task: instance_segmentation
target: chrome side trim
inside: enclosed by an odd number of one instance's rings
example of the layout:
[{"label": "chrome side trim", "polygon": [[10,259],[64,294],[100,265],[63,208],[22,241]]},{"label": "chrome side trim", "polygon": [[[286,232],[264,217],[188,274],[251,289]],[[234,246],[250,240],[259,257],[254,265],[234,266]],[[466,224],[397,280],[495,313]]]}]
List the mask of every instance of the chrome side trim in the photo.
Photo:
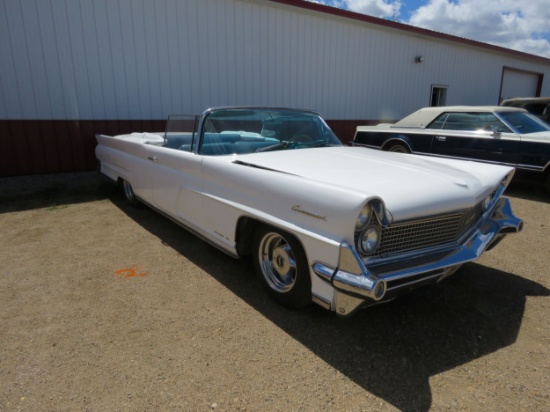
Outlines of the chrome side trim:
[{"label": "chrome side trim", "polygon": [[193,228],[191,224],[179,220],[164,212],[150,203],[140,198],[136,198],[141,202],[148,207],[161,215],[175,223],[185,230],[196,236],[207,243],[219,250],[232,257],[236,259],[240,258],[236,250],[231,251],[223,248],[198,230]]},{"label": "chrome side trim", "polygon": [[521,164],[517,164],[515,167],[519,169],[532,171],[539,172],[543,172],[548,165],[548,164],[544,166],[540,166]]},{"label": "chrome side trim", "polygon": [[519,170],[524,170],[536,172],[543,172],[550,163],[545,166],[540,166],[523,164],[519,164],[507,162],[502,162],[479,159],[467,157],[462,157],[441,155],[429,153],[413,152],[415,154],[420,154],[429,156],[433,157],[451,159],[473,161],[483,163],[513,167]]}]

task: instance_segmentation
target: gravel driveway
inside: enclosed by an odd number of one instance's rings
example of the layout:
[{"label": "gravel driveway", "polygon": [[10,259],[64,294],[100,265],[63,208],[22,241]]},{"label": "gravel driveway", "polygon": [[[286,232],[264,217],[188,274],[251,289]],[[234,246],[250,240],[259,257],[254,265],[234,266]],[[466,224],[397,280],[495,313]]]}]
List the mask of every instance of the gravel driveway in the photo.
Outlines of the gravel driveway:
[{"label": "gravel driveway", "polygon": [[128,206],[115,187],[93,173],[71,174],[0,179],[0,411],[142,411],[165,410],[202,411],[346,411],[425,410],[550,411],[550,199],[540,187],[515,181],[508,192],[516,214],[525,220],[524,232],[506,238],[499,246],[439,285],[423,288],[400,299],[364,310],[348,320],[315,306],[299,311],[289,311],[267,299],[248,261],[235,261],[146,207],[138,209]]}]

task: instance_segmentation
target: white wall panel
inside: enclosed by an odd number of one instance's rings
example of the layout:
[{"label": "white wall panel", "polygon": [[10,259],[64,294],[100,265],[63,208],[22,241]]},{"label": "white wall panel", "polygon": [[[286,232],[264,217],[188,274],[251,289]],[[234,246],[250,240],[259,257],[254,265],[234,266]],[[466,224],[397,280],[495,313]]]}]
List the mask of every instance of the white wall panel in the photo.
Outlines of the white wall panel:
[{"label": "white wall panel", "polygon": [[[98,85],[91,85],[90,78],[88,74],[89,69],[84,39],[83,20],[81,9],[79,2],[73,1],[69,1],[64,4],[66,10],[67,32],[59,34],[59,50],[66,50],[65,59],[61,59],[61,65],[65,67],[73,67],[74,89],[65,91],[67,94],[74,93],[73,103],[77,107],[71,107],[71,111],[67,113],[67,118],[72,119],[93,119],[92,102],[92,89],[96,97],[98,93]],[[72,87],[68,83],[66,87]]]},{"label": "white wall panel", "polygon": [[41,91],[34,86],[29,53],[30,53],[27,42],[25,25],[23,17],[23,3],[17,0],[10,1],[5,1],[5,8],[8,22],[6,26],[9,32],[10,50],[0,50],[0,56],[9,56],[13,59],[14,77],[8,77],[2,73],[0,77],[6,85],[13,84],[16,88],[10,87],[5,89],[5,100],[4,104],[8,107],[12,101],[18,100],[19,106],[11,106],[14,118],[22,117],[23,112],[28,117],[34,118],[48,114],[49,104],[45,107],[42,107],[39,114],[37,110],[37,99],[34,95],[39,95]]},{"label": "white wall panel", "polygon": [[11,32],[9,28],[9,20],[13,19],[8,17],[9,8],[7,2],[1,2],[0,5],[0,93],[0,118],[14,118],[19,116],[22,111],[19,91],[17,83],[17,77],[15,65],[15,59],[13,51],[13,42],[11,38]]},{"label": "white wall panel", "polygon": [[[208,107],[220,105],[273,105],[311,108],[319,111],[330,119],[396,119],[429,103],[431,85],[448,85],[447,104],[497,104],[503,66],[545,74],[542,94],[550,95],[550,64],[513,54],[502,53],[290,6],[259,0],[0,0],[0,118],[13,119],[161,119],[173,113],[196,113]],[[424,55],[425,61],[420,64],[413,62],[416,55]]]}]

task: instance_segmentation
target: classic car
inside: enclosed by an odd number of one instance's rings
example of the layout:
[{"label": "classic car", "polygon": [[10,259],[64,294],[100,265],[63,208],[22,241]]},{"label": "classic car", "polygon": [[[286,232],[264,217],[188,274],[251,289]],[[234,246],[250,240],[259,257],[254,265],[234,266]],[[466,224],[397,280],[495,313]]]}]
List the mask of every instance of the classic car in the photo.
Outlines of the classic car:
[{"label": "classic car", "polygon": [[550,193],[550,125],[523,109],[519,108],[499,106],[449,106],[423,108],[393,124],[380,124],[376,126],[358,126],[352,144],[356,146],[362,146],[396,152],[460,159],[466,159],[496,164],[509,165],[523,171],[534,172],[544,180],[547,189]]},{"label": "classic car", "polygon": [[367,305],[389,300],[422,284],[434,283],[452,274],[464,263],[474,260],[510,233],[522,230],[522,221],[513,214],[509,200],[502,195],[514,173],[514,168],[445,159],[431,159],[343,146],[319,114],[310,111],[279,108],[209,108],[201,116],[169,117],[165,132],[128,134],[116,136],[98,135],[96,153],[102,173],[121,185],[128,201],[145,203],[233,257],[251,256],[255,270],[266,291],[274,300],[290,308],[298,308],[314,302],[344,317]]}]

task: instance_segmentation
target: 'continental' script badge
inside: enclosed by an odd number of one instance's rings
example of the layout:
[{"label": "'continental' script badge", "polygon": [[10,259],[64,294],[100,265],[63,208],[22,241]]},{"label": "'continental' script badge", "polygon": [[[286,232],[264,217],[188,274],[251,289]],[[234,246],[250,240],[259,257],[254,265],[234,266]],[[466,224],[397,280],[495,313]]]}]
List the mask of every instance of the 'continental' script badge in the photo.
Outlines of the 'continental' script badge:
[{"label": "'continental' script badge", "polygon": [[292,209],[294,211],[320,220],[327,221],[327,217],[325,216],[320,215],[304,210],[300,207],[302,206],[298,204],[298,205],[293,206]]}]

